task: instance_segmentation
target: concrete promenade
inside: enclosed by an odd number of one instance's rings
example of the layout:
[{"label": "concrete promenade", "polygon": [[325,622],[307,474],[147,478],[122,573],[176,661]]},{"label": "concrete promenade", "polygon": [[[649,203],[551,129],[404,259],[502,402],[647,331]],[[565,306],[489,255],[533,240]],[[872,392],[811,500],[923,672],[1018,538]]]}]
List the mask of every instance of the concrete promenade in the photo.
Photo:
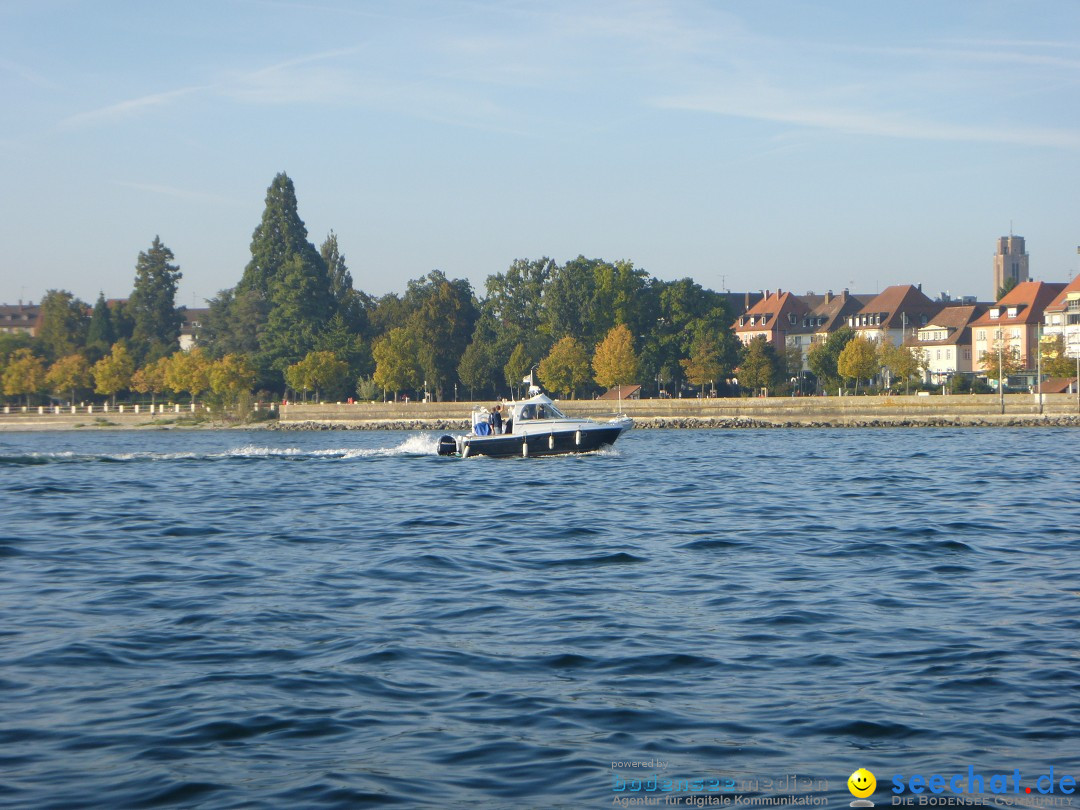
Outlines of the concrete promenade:
[{"label": "concrete promenade", "polygon": [[[782,426],[786,427],[903,426],[1080,425],[1080,411],[1075,394],[1044,395],[1041,415],[1037,394],[1007,394],[1002,415],[998,395],[794,397],[711,399],[661,399],[629,400],[621,403],[621,411],[634,418],[638,428]],[[407,403],[308,404],[296,403],[281,407],[281,427],[302,425],[349,428],[450,429],[464,427],[475,404],[471,402]],[[620,409],[618,402],[589,400],[562,400],[557,404],[569,415],[602,418]]]}]

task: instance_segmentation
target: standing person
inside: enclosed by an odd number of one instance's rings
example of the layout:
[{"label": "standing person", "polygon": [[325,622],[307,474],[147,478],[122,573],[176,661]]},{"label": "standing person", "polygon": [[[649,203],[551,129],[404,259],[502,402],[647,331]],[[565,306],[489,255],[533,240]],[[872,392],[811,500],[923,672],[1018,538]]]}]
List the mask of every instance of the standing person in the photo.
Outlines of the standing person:
[{"label": "standing person", "polygon": [[491,426],[493,435],[501,435],[503,431],[503,418],[500,404],[497,404],[491,413],[489,421]]}]

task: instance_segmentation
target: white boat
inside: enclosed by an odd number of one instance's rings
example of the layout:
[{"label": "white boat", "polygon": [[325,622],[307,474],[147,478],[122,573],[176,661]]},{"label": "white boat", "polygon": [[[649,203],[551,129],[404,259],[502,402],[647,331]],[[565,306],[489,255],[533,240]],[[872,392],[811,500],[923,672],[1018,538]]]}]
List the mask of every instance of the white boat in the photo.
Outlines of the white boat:
[{"label": "white boat", "polygon": [[464,436],[443,435],[438,441],[438,455],[467,457],[479,455],[496,456],[536,456],[588,452],[612,445],[622,433],[633,426],[633,420],[625,415],[618,415],[605,422],[581,417],[571,417],[564,414],[551,399],[534,386],[530,390],[530,399],[504,404],[506,412],[501,433],[492,433],[487,408],[478,408],[473,411],[472,430]]}]

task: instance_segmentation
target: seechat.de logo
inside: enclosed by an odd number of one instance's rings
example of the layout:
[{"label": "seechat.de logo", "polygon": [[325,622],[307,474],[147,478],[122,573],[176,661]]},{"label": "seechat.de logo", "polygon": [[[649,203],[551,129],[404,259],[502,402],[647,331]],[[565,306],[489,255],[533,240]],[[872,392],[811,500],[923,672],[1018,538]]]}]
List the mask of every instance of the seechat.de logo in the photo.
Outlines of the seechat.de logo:
[{"label": "seechat.de logo", "polygon": [[860,768],[851,774],[847,782],[849,791],[857,799],[849,804],[853,807],[875,807],[874,803],[866,799],[876,790],[876,779],[873,773],[864,768]]}]

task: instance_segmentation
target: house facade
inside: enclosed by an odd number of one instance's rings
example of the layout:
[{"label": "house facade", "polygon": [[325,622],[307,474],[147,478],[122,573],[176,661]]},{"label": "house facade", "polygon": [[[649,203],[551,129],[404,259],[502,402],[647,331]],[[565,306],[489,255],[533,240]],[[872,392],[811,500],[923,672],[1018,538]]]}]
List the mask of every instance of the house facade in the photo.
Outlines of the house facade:
[{"label": "house facade", "polygon": [[1080,357],[1080,274],[1062,290],[1062,292],[1045,308],[1043,332],[1046,336],[1063,335],[1066,354],[1071,357]]},{"label": "house facade", "polygon": [[965,304],[967,305],[946,306],[925,325],[917,329],[915,338],[905,344],[917,351],[925,363],[924,382],[936,385],[944,384],[958,374],[971,374],[976,370],[973,361],[971,324],[987,311],[989,304]]},{"label": "house facade", "polygon": [[848,324],[859,335],[875,342],[887,340],[895,346],[917,337],[917,330],[927,325],[945,305],[933,301],[921,291],[921,285],[894,285],[887,288],[868,302],[861,310],[848,316]]},{"label": "house facade", "polygon": [[23,333],[36,337],[40,324],[41,311],[39,306],[31,303],[25,304],[20,303],[16,305],[0,305],[0,333]]},{"label": "house facade", "polygon": [[1032,370],[1036,363],[1036,349],[1038,336],[1044,317],[1046,308],[1065,291],[1066,284],[1035,281],[1027,281],[1017,285],[972,323],[972,350],[974,369],[985,370],[988,363],[993,364],[1000,347],[1002,352],[1010,354],[1023,370]]}]

